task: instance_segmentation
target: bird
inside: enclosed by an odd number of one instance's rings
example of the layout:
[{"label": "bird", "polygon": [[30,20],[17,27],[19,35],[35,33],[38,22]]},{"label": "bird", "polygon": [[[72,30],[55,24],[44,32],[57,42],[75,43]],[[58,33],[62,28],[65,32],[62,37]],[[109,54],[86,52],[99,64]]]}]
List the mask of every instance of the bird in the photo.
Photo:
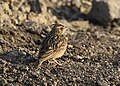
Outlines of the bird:
[{"label": "bird", "polygon": [[41,44],[41,47],[39,51],[38,57],[37,68],[36,70],[38,70],[40,66],[41,66],[44,61],[51,60],[51,59],[57,63],[58,65],[62,65],[55,60],[57,58],[59,58],[63,56],[67,48],[67,44],[68,40],[67,35],[66,37],[65,32],[67,28],[67,26],[66,28],[63,24],[57,23],[54,24],[51,25],[51,30],[43,40]]}]

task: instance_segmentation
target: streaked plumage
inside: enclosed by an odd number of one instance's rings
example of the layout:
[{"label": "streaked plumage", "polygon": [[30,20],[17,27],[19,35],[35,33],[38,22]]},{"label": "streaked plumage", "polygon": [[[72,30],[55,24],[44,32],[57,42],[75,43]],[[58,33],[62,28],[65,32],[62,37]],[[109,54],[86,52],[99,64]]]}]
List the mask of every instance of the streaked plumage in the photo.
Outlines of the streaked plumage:
[{"label": "streaked plumage", "polygon": [[66,36],[65,37],[64,33],[66,29],[66,27],[65,27],[61,24],[54,24],[53,26],[52,24],[52,29],[48,35],[46,36],[41,45],[41,46],[38,56],[39,61],[37,65],[37,69],[40,67],[43,62],[47,60],[54,59],[58,58],[62,56],[66,50],[67,46],[67,40],[68,40]]}]

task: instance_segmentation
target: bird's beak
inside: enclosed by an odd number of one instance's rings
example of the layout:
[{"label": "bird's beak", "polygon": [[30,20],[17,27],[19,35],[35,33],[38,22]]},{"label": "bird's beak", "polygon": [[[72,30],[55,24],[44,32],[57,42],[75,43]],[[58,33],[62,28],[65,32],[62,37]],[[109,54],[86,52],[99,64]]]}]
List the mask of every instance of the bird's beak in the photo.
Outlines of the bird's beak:
[{"label": "bird's beak", "polygon": [[69,28],[65,27],[65,31]]}]

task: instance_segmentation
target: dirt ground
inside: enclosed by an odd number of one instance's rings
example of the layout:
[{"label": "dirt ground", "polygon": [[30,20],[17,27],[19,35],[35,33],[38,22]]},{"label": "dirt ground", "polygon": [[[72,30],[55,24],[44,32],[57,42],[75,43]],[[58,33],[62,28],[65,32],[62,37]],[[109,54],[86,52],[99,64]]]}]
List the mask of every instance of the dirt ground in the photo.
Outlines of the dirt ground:
[{"label": "dirt ground", "polygon": [[[120,86],[120,27],[118,26],[114,27],[110,26],[105,27],[96,25],[92,23],[87,20],[86,14],[91,7],[90,4],[86,5],[85,2],[77,2],[77,0],[72,1],[68,0],[49,0],[41,1],[40,5],[36,0],[33,4],[32,0],[25,1],[23,0],[1,0],[0,3],[0,86]],[[43,63],[41,68],[39,74],[34,73],[35,68],[33,62],[36,60],[40,45],[42,40],[41,35],[42,29],[48,29],[49,25],[56,22],[61,22],[66,25],[68,29],[66,33],[69,39],[67,51],[65,53],[61,58],[57,59],[58,62],[64,64],[61,66],[57,65],[54,63],[48,63],[47,61]],[[91,3],[92,0],[85,0],[87,3]]]}]

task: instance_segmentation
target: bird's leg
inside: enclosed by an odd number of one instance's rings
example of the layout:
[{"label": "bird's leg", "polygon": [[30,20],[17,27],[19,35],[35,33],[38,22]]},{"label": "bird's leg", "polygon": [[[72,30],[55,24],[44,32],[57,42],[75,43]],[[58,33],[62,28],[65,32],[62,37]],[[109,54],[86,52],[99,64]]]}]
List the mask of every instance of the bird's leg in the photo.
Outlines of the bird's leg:
[{"label": "bird's leg", "polygon": [[39,61],[37,65],[37,69],[35,70],[38,70],[40,66],[41,66],[43,62],[49,60],[50,57],[48,56],[49,57],[44,57],[39,59]]},{"label": "bird's leg", "polygon": [[39,69],[39,68],[43,62],[44,61],[39,61],[37,65],[36,70],[37,72]]},{"label": "bird's leg", "polygon": [[46,59],[40,59],[37,64],[36,70],[37,72],[40,68],[40,67],[45,60],[46,62]]},{"label": "bird's leg", "polygon": [[52,59],[54,62],[60,66],[63,64],[60,63],[56,61],[58,60]]},{"label": "bird's leg", "polygon": [[54,63],[54,61],[50,59],[49,61],[48,59],[48,65]]},{"label": "bird's leg", "polygon": [[53,64],[51,65],[55,67],[57,64],[56,65],[55,61],[52,60],[54,59],[50,59],[49,61],[48,59],[48,65]]}]

